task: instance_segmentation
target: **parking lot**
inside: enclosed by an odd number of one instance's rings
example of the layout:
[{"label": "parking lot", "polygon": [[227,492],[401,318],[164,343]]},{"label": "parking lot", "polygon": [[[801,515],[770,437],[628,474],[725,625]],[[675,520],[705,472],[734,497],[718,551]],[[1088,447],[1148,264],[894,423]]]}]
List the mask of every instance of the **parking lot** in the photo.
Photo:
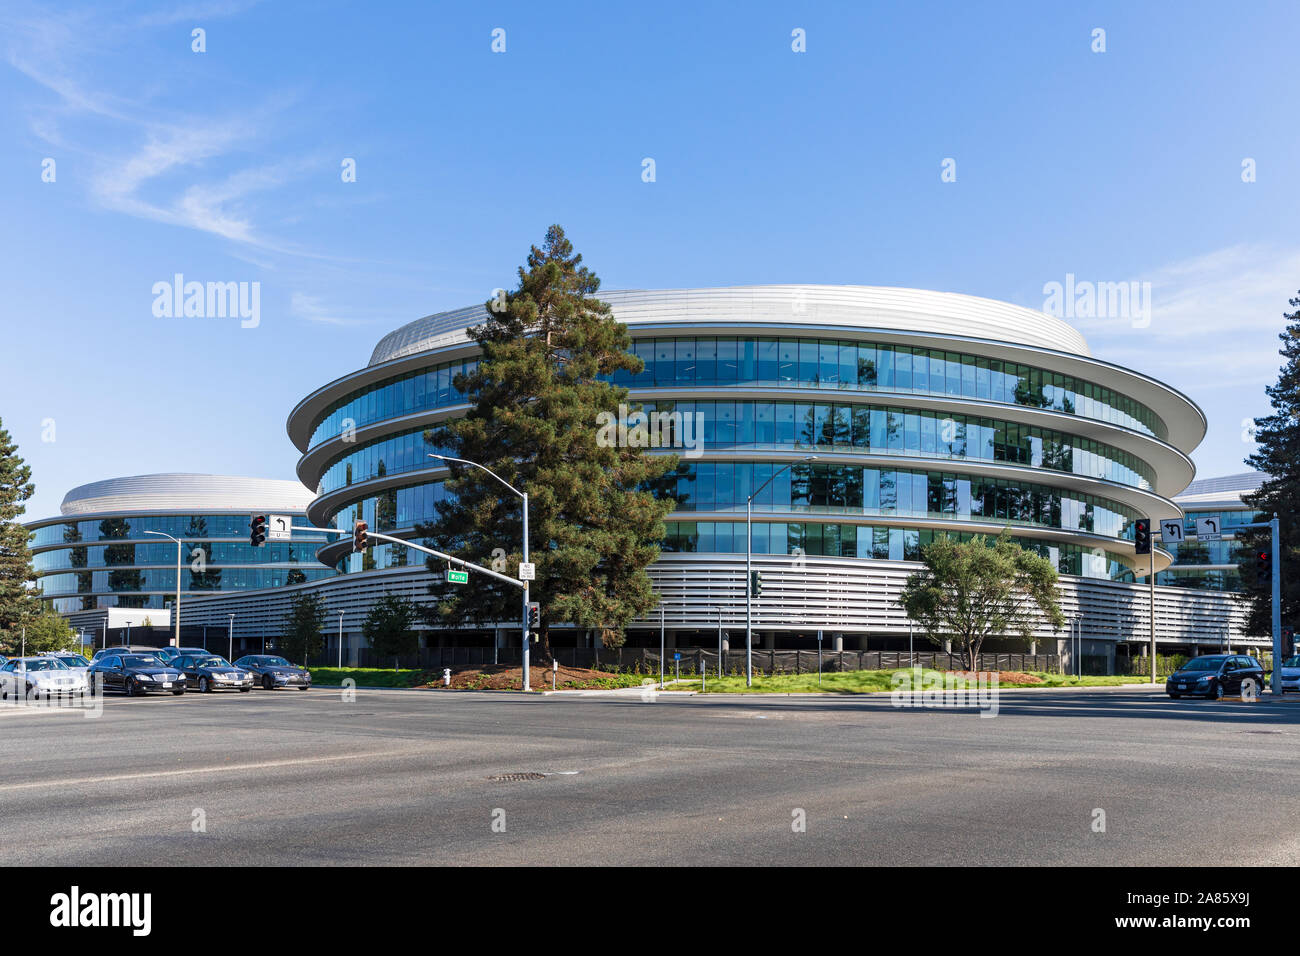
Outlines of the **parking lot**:
[{"label": "parking lot", "polygon": [[564,698],[455,692],[359,691],[351,702],[334,689],[104,699],[102,716],[89,720],[79,711],[0,707],[6,757],[0,768],[0,863],[13,864],[720,863],[1300,863],[1300,846],[1288,824],[1300,778],[1300,699],[1250,703],[1174,700],[1148,690],[1006,692],[995,719],[981,719],[974,709],[895,709],[886,695],[869,698]]}]

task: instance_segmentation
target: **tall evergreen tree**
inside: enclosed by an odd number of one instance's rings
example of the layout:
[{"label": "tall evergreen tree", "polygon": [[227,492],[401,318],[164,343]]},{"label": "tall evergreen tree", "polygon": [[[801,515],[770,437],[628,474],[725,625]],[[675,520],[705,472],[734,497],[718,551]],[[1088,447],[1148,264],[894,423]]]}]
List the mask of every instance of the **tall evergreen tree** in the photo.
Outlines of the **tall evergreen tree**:
[{"label": "tall evergreen tree", "polygon": [[[676,455],[653,455],[601,439],[602,416],[617,416],[628,391],[607,381],[617,371],[639,372],[644,363],[630,352],[629,332],[596,297],[600,280],[584,265],[559,226],[549,228],[542,248],[532,247],[514,291],[488,303],[489,319],[469,332],[482,351],[477,368],[455,382],[474,404],[466,415],[426,434],[426,441],[456,457],[481,463],[530,496],[530,559],[538,566],[531,597],[541,605],[541,641],[549,655],[549,629],[561,622],[599,631],[605,646],[621,645],[627,624],[657,604],[646,568],[658,557],[672,500],[657,496],[647,488],[677,465]],[[452,465],[448,500],[439,504],[437,521],[417,530],[436,548],[513,575],[521,558],[521,501],[479,468]],[[429,616],[433,622],[450,626],[520,621],[520,591],[474,574],[468,586],[437,581],[430,589],[437,601]],[[430,570],[442,571],[440,561],[429,561]]]},{"label": "tall evergreen tree", "polygon": [[283,621],[280,651],[292,661],[308,662],[309,658],[320,654],[324,646],[322,634],[325,623],[326,610],[323,598],[319,594],[300,592],[293,596],[289,610]]},{"label": "tall evergreen tree", "polygon": [[0,421],[0,631],[10,631],[27,618],[40,612],[36,593],[29,585],[35,578],[29,544],[31,535],[19,520],[25,512],[24,503],[35,493],[30,468],[18,454],[18,447]]},{"label": "tall evergreen tree", "polygon": [[412,629],[418,617],[416,606],[405,596],[398,594],[387,594],[374,604],[363,621],[362,630],[363,636],[376,653],[385,657],[411,656],[417,653],[419,647],[418,634]]},{"label": "tall evergreen tree", "polygon": [[[1258,512],[1257,520],[1269,520],[1275,513],[1279,519],[1279,545],[1281,588],[1281,618],[1284,625],[1300,622],[1300,555],[1296,552],[1300,539],[1300,299],[1299,295],[1288,300],[1293,312],[1283,314],[1285,326],[1279,337],[1282,343],[1279,353],[1285,360],[1276,383],[1265,388],[1273,409],[1272,414],[1255,419],[1257,450],[1245,459],[1246,464],[1268,476],[1255,493],[1243,497],[1243,501]],[[1270,534],[1264,530],[1239,534],[1241,582],[1249,605],[1247,633],[1257,635],[1271,634],[1271,584],[1256,584],[1256,553],[1270,547]]]}]

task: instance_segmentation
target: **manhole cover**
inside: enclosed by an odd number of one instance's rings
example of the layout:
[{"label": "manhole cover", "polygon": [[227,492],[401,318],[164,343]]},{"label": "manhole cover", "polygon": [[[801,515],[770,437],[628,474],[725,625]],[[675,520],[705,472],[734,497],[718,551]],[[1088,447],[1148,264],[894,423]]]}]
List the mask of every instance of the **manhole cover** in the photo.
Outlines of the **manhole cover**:
[{"label": "manhole cover", "polygon": [[546,778],[544,774],[535,772],[520,772],[518,773],[507,773],[490,776],[488,779],[495,782],[511,782],[531,780],[538,780]]}]

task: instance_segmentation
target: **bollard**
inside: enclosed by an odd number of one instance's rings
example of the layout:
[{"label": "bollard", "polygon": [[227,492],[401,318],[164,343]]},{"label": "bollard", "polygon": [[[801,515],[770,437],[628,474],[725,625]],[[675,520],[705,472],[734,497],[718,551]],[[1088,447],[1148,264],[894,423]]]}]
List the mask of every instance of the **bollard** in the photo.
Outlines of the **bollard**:
[{"label": "bollard", "polygon": [[443,678],[444,686],[450,687],[451,673],[449,668],[443,668]]}]

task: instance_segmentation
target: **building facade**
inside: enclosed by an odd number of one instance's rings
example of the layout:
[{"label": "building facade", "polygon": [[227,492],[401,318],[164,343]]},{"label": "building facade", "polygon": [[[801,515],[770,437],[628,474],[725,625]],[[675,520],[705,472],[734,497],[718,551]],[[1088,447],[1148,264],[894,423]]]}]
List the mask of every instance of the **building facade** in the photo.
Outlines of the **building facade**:
[{"label": "building facade", "polygon": [[[1205,435],[1206,418],[1191,399],[1142,373],[1093,358],[1081,334],[1059,319],[1017,306],[963,295],[903,289],[824,285],[600,293],[627,328],[645,369],[614,379],[630,390],[629,404],[668,424],[666,445],[648,451],[682,458],[669,490],[677,503],[653,576],[663,607],[629,629],[629,644],[687,646],[744,641],[747,543],[765,587],[752,606],[756,647],[815,647],[820,634],[829,649],[906,649],[911,629],[896,598],[934,534],[995,535],[1008,527],[1018,542],[1050,559],[1061,573],[1061,605],[1081,641],[1040,627],[1037,651],[1082,656],[1095,671],[1147,652],[1152,626],[1162,652],[1217,648],[1225,636],[1240,646],[1245,613],[1232,591],[1187,575],[1168,550],[1156,549],[1154,603],[1146,579],[1148,558],[1134,555],[1133,522],[1183,516],[1178,503],[1195,474],[1189,455]],[[454,381],[479,358],[467,328],[488,318],[483,305],[417,319],[381,339],[366,364],[311,392],[288,415],[288,435],[301,454],[294,500],[312,526],[346,528],[361,518],[374,530],[406,539],[434,519],[448,473],[423,433],[470,408]],[[228,560],[222,571],[270,571],[239,588],[191,588],[182,624],[216,628],[234,615],[246,640],[277,634],[294,594],[315,590],[328,606],[330,654],[355,661],[365,614],[380,595],[393,592],[426,602],[431,575],[417,552],[385,543],[354,555],[347,539],[303,538],[269,569]],[[138,569],[156,572],[150,589],[83,587],[69,556],[44,558],[43,577],[57,578],[55,600],[167,598],[168,541]],[[454,634],[424,627],[426,644],[514,646],[519,628],[513,619]],[[69,553],[81,543],[61,540],[65,517],[35,523],[40,553]],[[247,514],[276,510],[263,494],[236,507],[245,546]],[[561,627],[551,637],[558,646],[592,646],[595,635]],[[111,514],[101,509],[74,533],[91,534]],[[746,533],[746,500],[774,475],[754,501],[752,529]],[[173,518],[223,509],[170,508]]]},{"label": "building facade", "polygon": [[[935,534],[996,534],[1008,526],[1018,541],[1051,559],[1061,572],[1067,613],[1079,618],[1097,653],[1113,654],[1115,643],[1133,643],[1149,616],[1146,588],[1137,584],[1148,562],[1133,555],[1133,521],[1180,516],[1175,498],[1194,477],[1189,454],[1205,435],[1205,416],[1190,398],[1142,374],[1092,357],[1082,336],[1065,322],[1029,309],[969,296],[915,290],[825,286],[764,286],[741,288],[600,293],[630,332],[644,370],[614,378],[644,410],[676,423],[671,451],[682,456],[663,555],[651,571],[665,599],[664,621],[674,640],[712,639],[719,618],[731,633],[744,622],[745,503],[752,490],[777,475],[755,499],[751,549],[766,586],[755,606],[756,629],[767,646],[805,646],[820,630],[848,648],[904,640],[908,629],[895,598],[920,551]],[[317,525],[365,519],[374,530],[408,538],[434,517],[447,472],[423,432],[470,407],[453,383],[478,360],[466,328],[488,318],[481,305],[419,319],[382,338],[366,365],[312,392],[289,414],[288,435],[300,451],[298,478],[317,493],[307,512]],[[1194,643],[1203,623],[1232,628],[1235,608],[1220,598],[1158,588],[1157,629],[1170,641]],[[424,574],[413,551],[385,543],[358,556],[342,541],[322,548],[319,557],[346,576]],[[658,614],[633,628],[631,639],[657,642]],[[1157,573],[1170,567],[1170,554],[1157,552]]]},{"label": "building facade", "polygon": [[296,481],[188,474],[158,474],[103,480],[75,488],[64,497],[59,516],[28,523],[37,583],[48,606],[68,617],[73,626],[94,633],[107,624],[109,608],[171,610],[177,591],[177,541],[181,542],[181,581],[182,619],[187,600],[215,594],[276,589],[288,585],[319,582],[337,573],[319,563],[314,553],[327,539],[324,534],[294,531],[290,540],[250,546],[249,523],[251,513],[284,513],[303,526],[312,495]]}]

